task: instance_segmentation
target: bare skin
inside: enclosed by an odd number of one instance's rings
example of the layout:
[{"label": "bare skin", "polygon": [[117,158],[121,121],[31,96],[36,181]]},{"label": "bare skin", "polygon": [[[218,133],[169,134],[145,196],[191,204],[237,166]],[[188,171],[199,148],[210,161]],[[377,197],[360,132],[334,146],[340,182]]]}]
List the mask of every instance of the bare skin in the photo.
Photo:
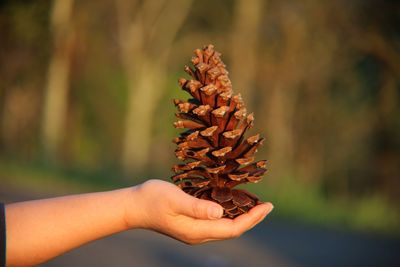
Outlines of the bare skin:
[{"label": "bare skin", "polygon": [[273,207],[271,203],[266,203],[256,206],[247,213],[238,217],[233,220],[221,218],[223,211],[221,206],[211,201],[201,200],[188,195],[172,184],[159,180],[151,180],[143,184],[134,187],[105,192],[92,193],[16,203],[6,205],[7,266],[30,266],[42,263],[91,241],[116,233],[131,229],[142,228],[156,231],[188,244],[200,244],[208,241],[228,239],[237,237],[263,220]]}]

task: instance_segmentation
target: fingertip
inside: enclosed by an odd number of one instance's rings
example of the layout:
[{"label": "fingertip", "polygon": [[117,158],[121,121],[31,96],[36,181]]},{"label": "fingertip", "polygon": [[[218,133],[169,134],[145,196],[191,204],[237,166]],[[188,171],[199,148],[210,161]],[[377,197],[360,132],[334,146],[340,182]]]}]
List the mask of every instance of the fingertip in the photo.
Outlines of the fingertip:
[{"label": "fingertip", "polygon": [[268,202],[266,203],[260,204],[262,205],[259,209],[258,216],[255,215],[254,217],[256,218],[254,222],[251,227],[251,228],[253,227],[265,219],[268,214],[272,211],[274,207],[272,203]]},{"label": "fingertip", "polygon": [[246,223],[252,227],[256,224],[263,220],[273,209],[274,207],[272,203],[268,202],[266,202],[258,205],[252,208],[248,213],[240,215],[240,216],[234,219],[234,221],[235,221],[246,224]]},{"label": "fingertip", "polygon": [[224,212],[222,206],[214,204],[212,205],[211,205],[207,208],[207,212],[208,218],[213,220],[222,218]]},{"label": "fingertip", "polygon": [[274,208],[274,206],[271,202],[267,202],[262,204],[265,205],[265,209],[264,211],[266,215],[270,213]]},{"label": "fingertip", "polygon": [[254,207],[250,210],[250,212],[253,211],[258,211],[256,212],[262,211],[267,212],[267,213],[273,210],[274,207],[272,203],[270,202],[265,202],[260,204],[259,204]]},{"label": "fingertip", "polygon": [[192,197],[192,211],[188,215],[192,217],[197,219],[210,220],[216,220],[222,218],[224,210],[223,210],[222,206],[214,202],[207,200],[200,199]]},{"label": "fingertip", "polygon": [[255,206],[249,210],[248,215],[255,216],[269,213],[273,208],[272,204],[268,202],[264,203],[262,203]]}]

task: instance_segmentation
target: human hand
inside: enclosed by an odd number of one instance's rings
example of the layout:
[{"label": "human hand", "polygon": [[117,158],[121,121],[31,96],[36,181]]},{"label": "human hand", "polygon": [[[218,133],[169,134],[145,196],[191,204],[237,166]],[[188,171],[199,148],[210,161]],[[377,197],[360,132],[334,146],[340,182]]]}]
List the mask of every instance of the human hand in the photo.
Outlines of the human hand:
[{"label": "human hand", "polygon": [[150,229],[164,234],[188,244],[197,244],[215,240],[220,240],[238,237],[245,232],[250,229],[263,220],[266,216],[273,208],[272,203],[264,203],[252,208],[249,212],[234,219],[221,218],[223,214],[223,209],[219,204],[209,201],[196,198],[187,194],[173,184],[159,180],[150,180],[139,186],[135,187],[132,193],[132,204],[129,204],[127,210],[127,224],[132,228],[136,227]]}]

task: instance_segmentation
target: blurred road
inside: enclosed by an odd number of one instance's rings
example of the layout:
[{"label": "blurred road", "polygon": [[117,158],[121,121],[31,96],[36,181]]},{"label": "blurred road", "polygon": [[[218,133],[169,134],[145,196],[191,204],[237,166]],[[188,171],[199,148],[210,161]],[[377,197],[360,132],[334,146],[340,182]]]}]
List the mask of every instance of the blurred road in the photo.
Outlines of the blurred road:
[{"label": "blurred road", "polygon": [[[157,267],[161,266],[172,267],[186,266],[197,267],[236,267],[247,266],[252,267],[263,266],[286,267],[314,267],[324,266],[328,267],[345,266],[354,267],[361,266],[365,267],[374,266],[400,266],[400,240],[375,236],[330,230],[308,226],[304,226],[292,223],[270,220],[258,226],[238,239],[195,246],[187,246],[169,238],[153,232],[142,230],[136,230],[119,234],[90,243],[42,265],[47,267],[58,266],[132,266]],[[0,201],[8,202],[45,197],[49,197],[15,188],[8,188],[0,187]]]}]

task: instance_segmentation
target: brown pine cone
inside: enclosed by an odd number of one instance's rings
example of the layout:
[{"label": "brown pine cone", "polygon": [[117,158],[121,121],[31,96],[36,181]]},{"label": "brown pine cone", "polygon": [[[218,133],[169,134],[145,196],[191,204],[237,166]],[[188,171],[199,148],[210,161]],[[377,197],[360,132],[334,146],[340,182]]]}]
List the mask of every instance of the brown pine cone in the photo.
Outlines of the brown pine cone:
[{"label": "brown pine cone", "polygon": [[171,180],[186,192],[198,198],[211,200],[220,204],[224,209],[224,217],[235,218],[261,202],[256,196],[244,190],[232,189],[237,185],[250,182],[255,183],[259,182],[265,171],[266,160],[262,160],[253,163],[255,153],[264,140],[258,134],[245,138],[245,132],[253,126],[254,117],[252,113],[248,114],[240,94],[233,95],[232,86],[226,67],[220,58],[221,54],[214,50],[213,45],[207,45],[202,50],[196,49],[192,61],[194,69],[185,65],[185,70],[192,78],[191,80],[179,79],[179,85],[193,97],[185,101],[175,99],[174,103],[179,111],[176,115],[179,120],[173,124],[177,128],[187,128],[174,141],[178,146],[175,152],[176,157],[186,163],[172,166],[175,173]]}]

